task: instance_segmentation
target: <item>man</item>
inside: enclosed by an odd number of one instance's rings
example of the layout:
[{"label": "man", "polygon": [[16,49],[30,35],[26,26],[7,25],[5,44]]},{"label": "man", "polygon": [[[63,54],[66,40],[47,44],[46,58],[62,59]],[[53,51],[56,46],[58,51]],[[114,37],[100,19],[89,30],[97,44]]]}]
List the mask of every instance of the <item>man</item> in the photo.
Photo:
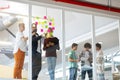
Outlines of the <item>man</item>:
[{"label": "man", "polygon": [[19,29],[16,35],[16,40],[14,41],[16,41],[13,53],[14,53],[15,64],[14,69],[14,74],[13,75],[14,79],[22,79],[22,70],[24,63],[25,53],[27,50],[26,46],[27,48],[27,43],[28,37],[25,37],[23,33],[23,32],[25,29],[25,24],[23,23],[19,23],[19,28],[17,29]]},{"label": "man", "polygon": [[77,76],[77,71],[78,67],[77,62],[79,62],[79,60],[76,55],[76,52],[75,51],[77,50],[78,44],[74,43],[72,45],[72,50],[69,52],[68,57],[69,65],[69,69],[70,73],[69,80],[76,80]]},{"label": "man", "polygon": [[81,67],[81,80],[85,80],[86,71],[88,74],[89,80],[92,80],[92,52],[90,51],[91,47],[91,44],[89,43],[85,43],[84,45],[84,49],[81,53],[80,55]]},{"label": "man", "polygon": [[48,71],[50,76],[50,80],[55,80],[55,71],[56,61],[57,55],[56,50],[57,50],[61,49],[59,47],[59,41],[57,37],[53,37],[53,31],[51,27],[50,29],[49,27],[48,32],[46,35],[46,39],[44,41],[44,45],[43,50],[47,51],[46,52],[47,61],[48,67]]},{"label": "man", "polygon": [[41,64],[42,66],[41,61],[41,51],[42,53],[41,48],[41,40],[42,36],[39,36],[37,33],[37,26],[34,22],[32,25],[32,80],[37,80],[39,73],[41,69]]},{"label": "man", "polygon": [[96,44],[96,48],[97,54],[96,58],[97,72],[97,80],[105,80],[104,73],[104,59],[103,52],[101,48],[101,44],[97,43]]}]

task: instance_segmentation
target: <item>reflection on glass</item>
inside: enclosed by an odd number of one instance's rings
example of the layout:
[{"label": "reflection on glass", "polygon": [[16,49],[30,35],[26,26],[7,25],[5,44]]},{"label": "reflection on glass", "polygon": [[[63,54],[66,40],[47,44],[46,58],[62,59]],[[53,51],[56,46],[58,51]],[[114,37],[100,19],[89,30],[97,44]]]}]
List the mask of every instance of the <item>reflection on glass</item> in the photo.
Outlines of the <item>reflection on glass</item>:
[{"label": "reflection on glass", "polygon": [[[104,73],[105,79],[109,80],[113,80],[113,77],[115,76],[113,76],[115,68],[114,65],[115,65],[113,61],[115,60],[112,58],[115,54],[116,56],[116,52],[120,49],[118,49],[119,42],[118,33],[118,21],[117,19],[109,18],[110,17],[95,16],[95,25],[96,31],[95,29],[96,33],[96,42],[100,43],[101,44],[104,55]],[[97,77],[99,77],[98,74]],[[113,68],[114,66],[114,70]],[[114,80],[116,80],[115,78]]]},{"label": "reflection on glass", "polygon": [[[92,60],[91,43],[91,24],[92,26],[91,19],[91,15],[86,14],[82,13],[75,12],[71,11],[65,11],[65,29],[66,45],[65,49],[66,57],[66,70],[67,68],[66,73],[67,79],[71,78],[70,77],[70,67],[68,65],[68,54],[71,50],[71,47],[72,43],[76,43],[78,44],[78,48],[76,52],[78,58],[80,58],[80,60],[78,64],[77,77],[78,80],[81,80],[81,78],[86,79],[92,78],[92,69],[91,65],[92,61],[91,60]],[[85,46],[85,45],[87,44],[87,50]],[[85,53],[86,54],[86,58],[85,55],[81,55]],[[90,58],[91,56],[91,58],[89,62],[88,58]],[[89,73],[89,77],[87,76]],[[86,64],[87,61],[88,64]],[[90,51],[90,56],[89,54]],[[85,65],[84,64],[85,61]]]},{"label": "reflection on glass", "polygon": [[[28,33],[29,29],[28,24],[28,11],[27,13],[28,9],[28,5],[26,4],[19,3],[10,1],[6,1],[5,4],[7,3],[9,5],[9,9],[5,9],[0,12],[0,79],[3,80],[3,78],[13,79],[14,77],[14,67],[15,61],[14,59],[15,57],[13,53],[15,52],[13,51],[15,46],[15,37],[17,37],[16,34],[18,31],[19,27],[19,23],[24,23],[25,29],[24,33],[23,31],[24,37],[28,37],[29,34]],[[27,73],[28,75],[28,56],[27,51],[28,51],[27,49],[26,53],[22,53],[25,55],[24,62],[23,60],[24,64],[19,64],[24,66],[21,66],[20,74],[21,73],[20,77],[16,77],[18,78],[22,78],[26,79],[28,78]],[[3,0],[3,4],[4,6],[4,2]],[[27,43],[26,43],[27,45],[29,44]],[[24,10],[24,14],[23,12]],[[20,6],[22,7],[19,7]]]},{"label": "reflection on glass", "polygon": [[[62,36],[61,31],[61,10],[58,9],[48,8],[40,6],[33,5],[32,8],[32,22],[36,24],[37,26],[37,34],[40,36],[42,36],[41,43],[41,48],[39,45],[38,47],[41,51],[42,54],[41,55],[42,60],[41,61],[41,71],[40,69],[39,71],[40,67],[38,67],[38,71],[36,75],[35,73],[37,79],[40,80],[44,80],[49,79],[47,80],[56,79],[56,80],[61,77],[63,77],[58,73],[61,73],[61,63],[62,65],[61,60],[61,51],[59,50],[62,43],[61,40],[62,39],[61,34]],[[33,68],[32,72],[33,71],[35,70],[35,66],[39,66],[39,64],[35,64],[37,65],[32,65],[32,70]],[[37,57],[32,58],[32,64],[36,62],[33,62],[36,58]],[[32,45],[33,49],[36,45],[35,46],[33,42]],[[37,62],[40,62],[40,60],[37,60]],[[32,51],[34,52],[36,50]],[[61,43],[60,45],[58,44]],[[32,54],[33,56],[33,52]],[[34,74],[33,72],[32,74]]]}]

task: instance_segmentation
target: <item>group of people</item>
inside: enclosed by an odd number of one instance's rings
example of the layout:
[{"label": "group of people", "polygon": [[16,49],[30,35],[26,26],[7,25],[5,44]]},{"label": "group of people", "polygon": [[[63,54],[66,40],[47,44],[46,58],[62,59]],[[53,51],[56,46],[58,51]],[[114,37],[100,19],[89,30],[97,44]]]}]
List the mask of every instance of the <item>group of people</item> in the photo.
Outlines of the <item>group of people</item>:
[{"label": "group of people", "polygon": [[[50,76],[50,80],[55,80],[55,73],[56,59],[57,57],[56,50],[59,50],[60,49],[59,44],[59,40],[58,38],[53,36],[53,32],[52,28],[48,28],[49,31],[44,35],[46,36],[39,35],[37,32],[37,26],[34,22],[32,25],[32,80],[37,80],[39,73],[41,70],[42,62],[41,64],[42,59],[41,54],[42,54],[41,45],[41,40],[44,39],[43,47],[43,51],[44,50],[46,51],[45,55],[46,54],[48,69],[49,74]],[[27,43],[28,37],[25,37],[23,33],[25,29],[25,24],[23,23],[19,23],[18,31],[16,35],[16,39],[15,43],[14,52],[13,51],[14,55],[14,58],[15,62],[13,76],[14,79],[22,79],[22,70],[24,62],[25,54],[27,50]]]},{"label": "group of people", "polygon": [[[37,34],[37,25],[33,23],[32,26],[32,80],[37,80],[39,72],[40,72],[42,64],[41,66],[41,53],[42,55],[41,51],[42,53],[41,46],[41,39],[44,38],[43,50],[46,51],[45,55],[47,59],[47,61],[48,71],[50,76],[50,80],[55,80],[55,71],[56,61],[57,55],[56,50],[59,50],[60,49],[59,44],[59,40],[58,38],[53,36],[53,32],[52,28],[48,28],[49,31],[46,33],[44,37],[41,35]],[[40,44],[39,42],[40,40]]]},{"label": "group of people", "polygon": [[[85,43],[84,46],[84,50],[80,52],[82,53],[79,54],[79,56],[77,56],[75,51],[77,50],[78,44],[74,43],[72,44],[72,48],[68,55],[69,67],[70,76],[69,74],[69,80],[76,80],[77,78],[78,63],[79,61],[81,64],[81,80],[85,80],[86,76],[86,73],[88,73],[89,80],[93,80],[93,74],[92,76],[93,72],[92,64],[93,62],[93,55],[92,57],[93,53],[91,51],[91,44],[89,43]],[[100,43],[96,43],[96,53],[97,51],[96,55],[96,59],[97,73],[97,79],[95,80],[105,80],[104,73],[104,62],[103,53],[101,49],[101,45]]]},{"label": "group of people", "polygon": [[[44,35],[46,36],[39,35],[37,32],[37,26],[34,22],[32,25],[32,80],[37,80],[39,73],[41,70],[42,62],[41,64],[42,60],[41,53],[42,55],[41,44],[41,40],[44,39],[43,47],[44,48],[42,49],[46,51],[45,55],[46,54],[48,70],[50,76],[50,80],[55,80],[55,70],[57,55],[56,50],[58,50],[60,49],[59,44],[59,40],[58,38],[53,36],[53,32],[52,28],[48,28],[49,31]],[[79,57],[76,56],[76,52],[75,51],[77,50],[78,44],[74,43],[72,45],[72,49],[69,53],[68,55],[69,67],[70,75],[69,80],[76,80],[77,76],[78,64],[78,62],[81,62],[81,80],[85,80],[86,74],[87,72],[88,74],[89,80],[93,80],[93,75],[92,75],[93,70],[92,68],[93,58],[92,54],[93,55],[90,49],[91,49],[91,44],[89,43],[85,43],[84,46],[84,50],[80,53]],[[28,37],[25,37],[23,33],[23,32],[25,29],[25,24],[23,23],[19,23],[18,31],[16,35],[16,40],[14,50],[14,58],[15,62],[14,69],[13,78],[16,79],[22,79],[22,70],[24,63],[25,54],[27,50],[27,43]],[[96,48],[97,54],[96,58],[97,72],[97,79],[95,80],[105,80],[104,77],[104,70],[103,53],[101,49],[101,44],[97,43],[96,44]]]}]

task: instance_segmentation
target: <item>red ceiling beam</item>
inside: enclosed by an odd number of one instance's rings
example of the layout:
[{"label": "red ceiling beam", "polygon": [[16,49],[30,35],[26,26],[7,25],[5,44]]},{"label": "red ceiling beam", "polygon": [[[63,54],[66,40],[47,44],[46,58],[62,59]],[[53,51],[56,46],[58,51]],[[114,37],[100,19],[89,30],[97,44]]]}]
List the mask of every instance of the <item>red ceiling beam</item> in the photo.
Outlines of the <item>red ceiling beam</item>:
[{"label": "red ceiling beam", "polygon": [[81,6],[93,8],[98,9],[109,11],[114,12],[120,13],[120,8],[111,7],[103,5],[91,3],[89,2],[82,1],[78,0],[80,1],[74,0],[54,0],[54,1],[67,3]]}]

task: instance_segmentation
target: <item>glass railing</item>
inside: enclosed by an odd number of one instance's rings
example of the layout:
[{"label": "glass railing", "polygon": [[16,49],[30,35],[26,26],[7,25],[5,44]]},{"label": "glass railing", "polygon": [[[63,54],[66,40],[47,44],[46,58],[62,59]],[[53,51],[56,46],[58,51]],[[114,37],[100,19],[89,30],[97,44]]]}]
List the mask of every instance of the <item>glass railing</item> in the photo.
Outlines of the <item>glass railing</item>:
[{"label": "glass railing", "polygon": [[105,63],[103,64],[105,64],[104,68],[105,72],[105,76],[107,80],[119,80],[120,78],[120,50],[118,50],[118,51],[112,54],[108,55],[110,57],[106,57],[106,55],[104,61],[105,59]]}]

